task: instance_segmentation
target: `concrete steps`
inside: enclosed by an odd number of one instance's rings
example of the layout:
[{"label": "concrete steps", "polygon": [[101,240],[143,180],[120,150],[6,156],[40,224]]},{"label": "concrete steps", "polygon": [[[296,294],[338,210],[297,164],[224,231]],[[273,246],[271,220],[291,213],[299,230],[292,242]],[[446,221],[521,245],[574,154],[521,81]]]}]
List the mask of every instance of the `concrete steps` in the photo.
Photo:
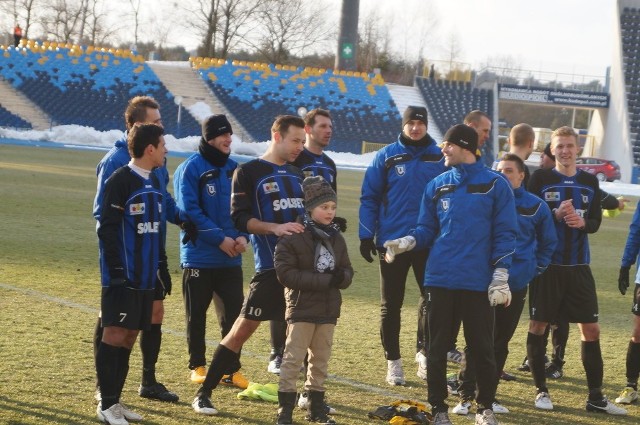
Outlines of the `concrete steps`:
[{"label": "concrete steps", "polygon": [[427,108],[428,114],[428,134],[438,143],[442,142],[443,135],[433,119],[432,114],[421,93],[418,87],[393,84],[386,84],[386,85],[401,115],[402,115],[407,107],[411,105],[418,106],[423,106]]},{"label": "concrete steps", "polygon": [[225,114],[231,123],[234,131],[234,135],[244,142],[252,142],[254,141],[243,127],[211,91],[207,85],[197,73],[191,67],[189,62],[146,61],[146,62],[166,87],[175,97],[179,96],[182,97],[182,104],[184,108],[183,113],[187,111],[200,123],[208,116],[212,114]]},{"label": "concrete steps", "polygon": [[0,78],[0,99],[2,99],[2,106],[9,111],[30,123],[35,130],[48,130],[51,125],[51,118],[34,103],[16,89],[8,82]]}]

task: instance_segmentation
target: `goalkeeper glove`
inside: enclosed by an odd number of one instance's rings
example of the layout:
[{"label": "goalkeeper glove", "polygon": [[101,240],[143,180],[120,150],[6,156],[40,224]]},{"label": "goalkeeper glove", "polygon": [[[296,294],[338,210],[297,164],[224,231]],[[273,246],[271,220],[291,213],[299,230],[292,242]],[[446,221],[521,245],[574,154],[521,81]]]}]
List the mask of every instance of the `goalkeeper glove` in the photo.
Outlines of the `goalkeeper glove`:
[{"label": "goalkeeper glove", "polygon": [[621,266],[620,269],[619,273],[618,284],[619,290],[622,295],[625,295],[627,290],[629,286],[629,278],[630,266]]},{"label": "goalkeeper glove", "polygon": [[361,255],[367,262],[372,263],[373,261],[372,254],[377,256],[377,251],[376,247],[372,238],[368,238],[366,239],[362,239],[360,243],[360,251]]},{"label": "goalkeeper glove", "polygon": [[512,295],[508,283],[508,273],[507,269],[501,268],[496,268],[493,274],[492,281],[489,286],[488,291],[488,298],[491,306],[494,307],[497,305],[504,304],[507,308],[510,304]]},{"label": "goalkeeper glove", "polygon": [[386,263],[392,263],[394,260],[396,255],[412,250],[416,244],[416,239],[412,236],[406,236],[401,238],[386,241],[383,246],[386,248],[385,259]]}]

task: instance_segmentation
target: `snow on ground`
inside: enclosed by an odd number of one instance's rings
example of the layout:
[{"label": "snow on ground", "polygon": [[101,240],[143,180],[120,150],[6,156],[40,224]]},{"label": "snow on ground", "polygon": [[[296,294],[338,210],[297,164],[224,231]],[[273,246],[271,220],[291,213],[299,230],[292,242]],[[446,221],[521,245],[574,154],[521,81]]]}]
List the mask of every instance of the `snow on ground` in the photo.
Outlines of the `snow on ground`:
[{"label": "snow on ground", "polygon": [[[92,128],[74,125],[63,125],[44,131],[22,131],[0,128],[0,144],[3,138],[23,140],[27,143],[31,141],[51,142],[78,147],[90,147],[108,150],[113,146],[114,142],[123,136],[123,130],[98,131]],[[328,155],[333,159],[339,168],[364,169],[373,159],[374,153],[360,155],[327,151]],[[233,142],[231,146],[232,154],[247,157],[256,157],[262,155],[267,148],[269,142],[247,143],[240,141],[236,136],[232,136]],[[177,139],[172,135],[166,135],[165,138],[169,151],[182,153],[183,155],[196,151],[200,138],[195,136]],[[618,181],[601,183],[602,189],[615,195],[633,196],[640,197],[640,185],[622,183]],[[205,117],[212,114],[207,105],[196,103],[193,108]]]}]

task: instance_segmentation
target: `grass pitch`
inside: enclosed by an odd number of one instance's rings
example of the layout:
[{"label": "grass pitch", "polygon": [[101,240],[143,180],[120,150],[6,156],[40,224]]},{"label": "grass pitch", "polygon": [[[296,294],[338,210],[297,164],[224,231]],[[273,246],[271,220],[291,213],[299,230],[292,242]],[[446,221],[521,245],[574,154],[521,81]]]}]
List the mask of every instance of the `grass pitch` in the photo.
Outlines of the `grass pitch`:
[{"label": "grass pitch", "polygon": [[[95,222],[91,213],[96,184],[95,166],[104,152],[10,146],[0,145],[0,382],[0,424],[65,424],[96,423],[94,393],[94,368],[92,350],[92,335],[98,311],[100,293]],[[365,262],[358,253],[357,218],[362,171],[339,171],[339,213],[350,221],[346,237],[356,273],[353,285],[345,291],[342,313],[336,332],[327,390],[328,402],[340,412],[334,417],[339,424],[383,423],[366,418],[369,411],[400,398],[426,401],[426,384],[415,376],[414,352],[418,290],[415,284],[407,283],[401,343],[408,386],[392,388],[385,383],[386,366],[379,338],[379,303],[378,268]],[[187,381],[187,352],[178,255],[178,234],[174,225],[169,228],[168,253],[175,288],[165,302],[164,337],[156,376],[181,398],[178,404],[163,404],[136,396],[141,374],[141,355],[136,346],[122,401],[144,416],[144,424],[274,424],[276,404],[236,399],[237,388],[218,387],[212,400],[221,413],[215,417],[198,416],[189,407],[197,387]],[[526,311],[513,341],[506,369],[518,375],[518,382],[500,383],[497,398],[513,413],[498,417],[503,424],[598,424],[611,423],[634,424],[640,422],[640,408],[631,405],[628,417],[611,417],[588,413],[584,410],[586,383],[581,363],[578,330],[572,325],[564,379],[548,382],[556,410],[546,413],[533,409],[534,388],[530,375],[514,371],[525,355]],[[625,358],[631,327],[630,294],[622,298],[617,289],[618,267],[636,201],[617,219],[604,219],[600,231],[591,237],[592,265],[599,291],[602,350],[605,364],[605,393],[613,400],[625,384]],[[243,348],[243,373],[254,383],[278,382],[276,377],[266,372],[269,348],[268,326],[262,326]],[[208,331],[209,357],[221,335],[212,314]],[[253,267],[251,252],[244,257],[245,282],[249,281]],[[461,417],[450,415],[455,424],[473,423],[473,416]],[[172,172],[182,159],[171,156],[168,166]],[[303,411],[295,410],[295,423],[305,423]],[[450,407],[458,401],[449,397]],[[465,344],[459,336],[459,347]]]}]

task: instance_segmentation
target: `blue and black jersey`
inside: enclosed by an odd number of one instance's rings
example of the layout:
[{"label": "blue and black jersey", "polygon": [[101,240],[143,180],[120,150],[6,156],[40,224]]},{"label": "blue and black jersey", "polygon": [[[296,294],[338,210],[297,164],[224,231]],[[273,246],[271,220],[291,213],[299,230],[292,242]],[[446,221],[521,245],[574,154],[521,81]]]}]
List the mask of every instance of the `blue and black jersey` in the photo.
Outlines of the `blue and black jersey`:
[{"label": "blue and black jersey", "polygon": [[164,192],[156,176],[152,173],[147,180],[127,166],[119,169],[106,181],[97,232],[100,242],[101,286],[108,287],[113,277],[125,277],[129,282],[131,287],[144,290],[155,288],[158,265],[161,259],[166,259],[161,229]]},{"label": "blue and black jersey", "polygon": [[[127,145],[127,132],[120,140],[116,141],[114,145],[101,160],[97,166],[96,173],[98,180],[96,194],[94,201],[93,213],[95,220],[100,220],[101,208],[105,182],[116,170],[128,164],[131,159]],[[164,195],[164,213],[168,221],[175,224],[178,212],[173,198],[170,193],[166,191],[166,186],[169,182],[169,174],[166,166],[154,168],[153,172],[158,178],[163,185]]]},{"label": "blue and black jersey", "polygon": [[581,229],[570,228],[562,221],[554,220],[558,241],[551,263],[557,265],[584,265],[590,263],[590,254],[587,234],[596,232],[599,228],[602,217],[601,203],[599,185],[597,177],[578,169],[574,176],[565,176],[554,169],[537,170],[531,177],[528,190],[546,202],[552,212],[559,207],[562,201],[570,199],[576,211],[585,221],[585,227]]},{"label": "blue and black jersey", "polygon": [[[304,197],[302,189],[303,173],[296,167],[290,164],[278,165],[259,158],[238,166],[235,172],[232,181],[231,215],[237,229],[241,232],[248,233],[247,224],[252,217],[264,222],[282,224],[295,221],[299,216],[304,216]],[[273,269],[273,257],[278,236],[250,234],[250,238],[253,246],[256,272]]]},{"label": "blue and black jersey", "polygon": [[326,181],[330,183],[333,189],[337,194],[337,170],[334,161],[324,153],[317,155],[311,152],[305,147],[303,151],[292,164],[300,169],[303,173],[305,178],[313,176],[322,176]]}]

